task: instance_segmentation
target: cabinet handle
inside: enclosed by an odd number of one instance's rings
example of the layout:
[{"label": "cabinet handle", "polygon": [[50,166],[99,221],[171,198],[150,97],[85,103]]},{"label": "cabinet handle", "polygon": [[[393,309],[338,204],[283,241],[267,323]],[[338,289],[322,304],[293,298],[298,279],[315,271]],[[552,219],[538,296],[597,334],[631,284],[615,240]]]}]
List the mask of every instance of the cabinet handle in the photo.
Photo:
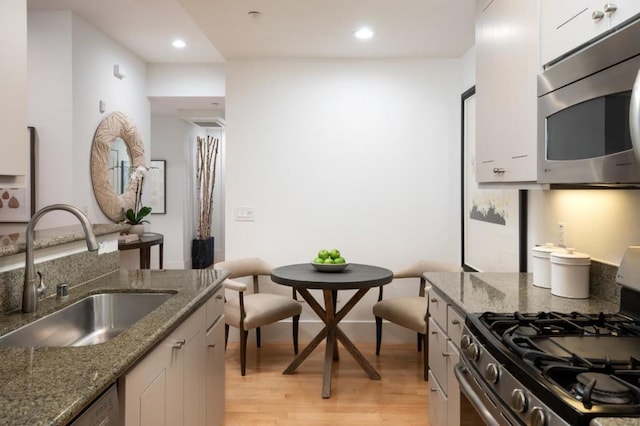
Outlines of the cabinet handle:
[{"label": "cabinet handle", "polygon": [[493,173],[496,174],[503,174],[505,173],[505,169],[503,168],[493,168]]},{"label": "cabinet handle", "polygon": [[596,10],[597,11],[593,11],[591,16],[594,21],[598,21],[604,18],[604,14],[602,11]]},{"label": "cabinet handle", "polygon": [[436,331],[432,331],[431,334],[434,335],[438,334],[438,332]]},{"label": "cabinet handle", "polygon": [[430,391],[433,392],[437,392],[438,391],[437,387],[436,389],[432,388],[430,388]]},{"label": "cabinet handle", "polygon": [[212,344],[211,344],[206,345],[210,348],[215,348],[216,344],[214,343]]},{"label": "cabinet handle", "polygon": [[183,340],[176,341],[172,346],[173,349],[180,349],[185,345],[186,341],[185,339],[181,339]]},{"label": "cabinet handle", "polygon": [[436,303],[439,301],[435,298],[431,298],[430,301],[432,303]]},{"label": "cabinet handle", "polygon": [[220,300],[224,297],[220,294],[218,295],[216,295],[215,298],[219,300]]},{"label": "cabinet handle", "polygon": [[448,357],[452,354],[443,352],[441,355],[443,356],[441,357]]},{"label": "cabinet handle", "polygon": [[617,5],[613,3],[606,3],[604,6],[604,12],[609,16],[611,16],[617,9]]},{"label": "cabinet handle", "polygon": [[455,319],[454,318],[451,322],[452,325],[458,325],[460,324],[459,320]]}]

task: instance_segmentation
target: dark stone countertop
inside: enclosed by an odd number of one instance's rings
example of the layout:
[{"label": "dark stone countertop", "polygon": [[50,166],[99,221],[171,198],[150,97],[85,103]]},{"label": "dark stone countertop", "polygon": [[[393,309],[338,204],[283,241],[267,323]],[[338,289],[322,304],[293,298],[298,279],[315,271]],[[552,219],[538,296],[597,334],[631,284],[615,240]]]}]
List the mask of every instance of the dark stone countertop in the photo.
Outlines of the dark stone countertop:
[{"label": "dark stone countertop", "polygon": [[[81,224],[68,226],[43,229],[40,230],[36,229],[34,237],[34,249],[41,249],[78,241],[84,241],[85,239]],[[26,232],[20,232],[4,235],[0,235],[0,257],[26,252]],[[131,225],[122,223],[112,223],[108,224],[94,224],[92,228],[96,236],[122,232],[129,229]]]},{"label": "dark stone countertop", "polygon": [[[552,295],[550,290],[533,286],[532,281],[532,274],[522,273],[424,273],[427,283],[432,285],[451,303],[463,314],[472,313],[481,313],[486,311],[499,312],[529,312],[548,311],[569,312],[573,311],[584,312],[617,312],[620,307],[616,304],[593,296],[587,299],[569,299]],[[608,418],[595,418],[590,422],[590,426],[640,426],[640,418]]]},{"label": "dark stone countertop", "polygon": [[182,321],[203,304],[221,285],[226,273],[208,269],[202,270],[121,270],[69,290],[69,298],[65,301],[49,298],[40,300],[38,312],[33,314],[11,313],[0,316],[0,334],[4,334],[16,328],[68,305],[87,295],[108,291],[141,292],[171,292],[176,294],[166,302],[109,342],[92,346],[61,348],[0,347],[0,425],[65,425],[128,370]]}]

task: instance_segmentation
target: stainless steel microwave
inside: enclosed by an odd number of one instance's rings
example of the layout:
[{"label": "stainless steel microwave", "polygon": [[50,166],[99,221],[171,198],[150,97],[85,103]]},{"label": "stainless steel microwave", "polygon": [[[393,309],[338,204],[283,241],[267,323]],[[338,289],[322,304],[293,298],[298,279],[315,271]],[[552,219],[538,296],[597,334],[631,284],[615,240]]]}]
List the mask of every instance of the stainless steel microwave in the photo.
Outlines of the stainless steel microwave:
[{"label": "stainless steel microwave", "polygon": [[538,78],[538,182],[553,184],[585,184],[590,185],[609,184],[640,184],[640,127],[640,93],[633,93],[634,83],[638,86],[635,92],[640,92],[640,20],[610,34],[545,70]]}]

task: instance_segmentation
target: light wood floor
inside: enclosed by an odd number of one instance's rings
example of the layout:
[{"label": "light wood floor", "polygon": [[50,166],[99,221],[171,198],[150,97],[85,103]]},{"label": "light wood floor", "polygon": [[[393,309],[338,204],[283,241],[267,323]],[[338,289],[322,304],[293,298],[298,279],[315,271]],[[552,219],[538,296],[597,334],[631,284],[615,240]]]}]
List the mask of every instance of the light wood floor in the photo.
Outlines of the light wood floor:
[{"label": "light wood floor", "polygon": [[239,345],[230,342],[226,354],[226,407],[225,426],[240,426],[285,425],[308,426],[324,425],[339,426],[377,425],[428,426],[428,383],[423,380],[422,355],[416,351],[415,344],[397,345],[383,345],[380,356],[376,358],[374,344],[356,344],[382,377],[381,381],[371,380],[341,345],[340,360],[334,366],[330,399],[322,399],[321,394],[324,345],[320,345],[300,367],[294,375],[283,375],[282,372],[293,358],[292,344],[263,343],[259,350],[250,339],[247,357],[247,374],[243,378],[240,373]]}]

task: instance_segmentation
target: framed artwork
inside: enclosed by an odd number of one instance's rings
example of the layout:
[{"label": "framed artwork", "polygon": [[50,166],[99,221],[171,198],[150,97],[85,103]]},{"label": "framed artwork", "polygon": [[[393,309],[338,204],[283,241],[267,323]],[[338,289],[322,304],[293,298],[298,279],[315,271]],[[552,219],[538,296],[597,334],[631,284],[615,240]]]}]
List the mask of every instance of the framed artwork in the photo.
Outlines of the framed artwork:
[{"label": "framed artwork", "polygon": [[527,191],[515,189],[479,189],[475,176],[476,130],[475,124],[476,110],[475,86],[463,93],[461,102],[462,120],[461,178],[462,190],[461,208],[462,266],[467,271],[492,272],[526,272],[527,266],[526,231]]},{"label": "framed artwork", "polygon": [[166,160],[151,160],[149,169],[147,173],[145,186],[146,198],[146,202],[145,204],[152,208],[151,214],[166,214]]},{"label": "framed artwork", "polygon": [[0,222],[29,222],[35,211],[35,127],[28,127],[27,130],[25,148],[28,152],[27,156],[28,160],[27,171],[24,181],[24,186],[20,187],[14,187],[0,188]]}]

